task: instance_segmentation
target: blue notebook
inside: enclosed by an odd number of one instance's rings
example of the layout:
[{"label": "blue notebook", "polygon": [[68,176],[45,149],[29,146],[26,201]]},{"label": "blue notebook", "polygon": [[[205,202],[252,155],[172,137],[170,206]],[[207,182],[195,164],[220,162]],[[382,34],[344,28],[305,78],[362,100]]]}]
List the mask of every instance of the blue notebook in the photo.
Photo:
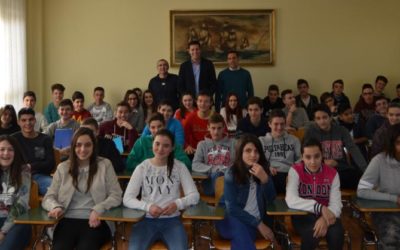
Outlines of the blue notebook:
[{"label": "blue notebook", "polygon": [[73,130],[70,128],[66,128],[64,129],[57,129],[55,130],[54,143],[54,147],[60,149],[67,148],[65,147],[70,147],[72,138],[73,136]]},{"label": "blue notebook", "polygon": [[115,142],[116,147],[120,153],[121,155],[124,152],[123,141],[121,136],[115,136],[113,139],[114,144]]}]

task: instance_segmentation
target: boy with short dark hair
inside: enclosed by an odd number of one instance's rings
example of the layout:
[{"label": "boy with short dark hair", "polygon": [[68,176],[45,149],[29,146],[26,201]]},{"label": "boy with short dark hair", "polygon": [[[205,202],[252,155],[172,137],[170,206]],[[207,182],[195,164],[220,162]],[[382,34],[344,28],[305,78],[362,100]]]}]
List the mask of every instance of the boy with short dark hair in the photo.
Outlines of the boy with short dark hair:
[{"label": "boy with short dark hair", "polygon": [[212,115],[208,121],[208,129],[209,133],[204,140],[200,141],[197,147],[193,160],[193,171],[203,173],[207,173],[210,177],[202,182],[203,191],[205,195],[214,195],[215,191],[214,189],[216,177],[222,176],[229,167],[232,166],[235,155],[234,147],[235,143],[234,139],[229,138],[225,132],[225,122],[223,118],[220,114],[216,113]]},{"label": "boy with short dark hair", "polygon": [[122,101],[117,104],[116,110],[116,114],[115,119],[108,121],[104,122],[100,125],[99,136],[108,138],[112,139],[120,135],[123,143],[124,151],[129,153],[138,137],[138,134],[135,128],[128,122],[128,118],[130,111],[130,107],[128,103],[124,101]]},{"label": "boy with short dark hair", "polygon": [[58,108],[61,101],[63,100],[65,88],[62,84],[58,83],[51,85],[52,96],[52,100],[45,109],[44,112],[44,116],[45,116],[48,123],[49,124],[55,122],[60,119],[59,113],[58,112]]},{"label": "boy with short dark hair", "polygon": [[42,133],[35,131],[35,113],[33,109],[29,108],[22,108],[18,113],[18,123],[22,131],[13,134],[11,135],[17,139],[26,158],[26,161],[30,168],[32,173],[32,179],[38,183],[39,189],[39,194],[43,195],[47,192],[47,188],[51,185],[52,179],[50,175],[52,170],[56,167],[55,164],[53,145],[52,139],[48,136]]},{"label": "boy with short dark hair", "polygon": [[273,84],[271,84],[268,89],[267,95],[263,100],[262,102],[263,106],[262,105],[263,111],[263,117],[265,117],[267,118],[270,112],[274,109],[281,109],[285,107],[284,103],[283,103],[282,99],[279,95],[279,88],[277,85]]},{"label": "boy with short dark hair", "polygon": [[400,82],[398,85],[397,83],[396,89],[396,93],[397,97],[392,100],[392,102],[400,103]]},{"label": "boy with short dark hair", "polygon": [[387,119],[388,105],[389,105],[388,100],[388,99],[382,96],[381,96],[374,98],[374,104],[375,112],[367,121],[365,125],[366,132],[366,136],[370,139],[372,139],[377,129],[379,129]]},{"label": "boy with short dark hair", "polygon": [[106,121],[112,120],[113,118],[113,112],[111,107],[108,103],[104,101],[105,93],[105,91],[103,87],[94,87],[93,95],[94,99],[94,103],[88,106],[88,110],[91,114],[93,118],[95,118],[98,123],[100,124]]},{"label": "boy with short dark hair", "polygon": [[211,94],[206,91],[200,91],[197,97],[196,101],[198,110],[192,113],[187,117],[184,125],[185,141],[185,151],[189,156],[194,154],[198,144],[202,140],[203,140],[208,131],[207,128],[209,119],[213,113],[211,108],[212,104],[212,98]]},{"label": "boy with short dark hair", "polygon": [[238,122],[237,130],[238,134],[249,133],[258,136],[263,136],[270,131],[269,127],[267,126],[267,122],[266,118],[262,115],[263,111],[263,107],[262,100],[258,97],[250,97],[247,103],[247,112],[248,112],[247,116]]},{"label": "boy with short dark hair", "polygon": [[119,173],[123,171],[125,167],[125,165],[121,155],[117,148],[115,144],[111,139],[100,137],[98,136],[99,132],[99,126],[97,122],[94,118],[90,117],[89,117],[82,122],[81,127],[86,127],[92,130],[96,137],[98,143],[97,144],[97,148],[98,156],[100,156],[109,159],[112,163],[113,166],[116,173]]},{"label": "boy with short dark hair", "polygon": [[63,129],[70,128],[75,132],[80,126],[80,124],[76,122],[76,121],[72,119],[73,108],[73,104],[71,100],[69,99],[63,99],[59,104],[58,108],[58,112],[60,119],[52,123],[48,126],[46,131],[45,133],[54,139],[56,129]]},{"label": "boy with short dark hair", "polygon": [[336,107],[337,106],[343,105],[347,105],[351,106],[350,103],[349,99],[344,93],[344,83],[342,79],[336,79],[332,84],[332,92],[331,92],[335,100]]},{"label": "boy with short dark hair", "polygon": [[381,96],[385,97],[384,90],[388,82],[388,80],[385,76],[381,75],[378,75],[375,80],[375,88],[374,97],[377,97]]},{"label": "boy with short dark hair", "polygon": [[[167,100],[161,100],[158,106],[158,112],[162,114],[164,116],[164,120],[166,125],[166,129],[167,129],[174,134],[175,139],[175,143],[180,145],[183,146],[185,141],[184,138],[184,131],[182,125],[177,119],[173,118],[174,110],[173,112],[173,107],[171,102]],[[143,131],[141,137],[143,137],[147,136],[151,134],[148,126],[146,126]]]},{"label": "boy with short dark hair", "polygon": [[[136,167],[142,162],[147,159],[154,157],[154,154],[152,148],[153,140],[156,133],[165,127],[164,115],[159,113],[155,113],[154,115],[150,117],[149,121],[147,126],[151,134],[144,136],[140,137],[135,143],[133,147],[128,156],[126,165],[128,171],[134,171]],[[192,165],[190,160],[183,150],[182,145],[176,144],[174,148],[174,155],[175,159],[182,161],[191,172],[191,165]]]},{"label": "boy with short dark hair", "polygon": [[356,123],[355,116],[356,115],[354,115],[351,107],[347,105],[343,105],[338,107],[338,117],[337,121],[339,125],[347,129],[353,141],[358,147],[360,151],[364,157],[364,159],[368,159],[367,146],[368,140],[365,129],[365,121],[361,119],[359,119]]},{"label": "boy with short dark hair", "polygon": [[[35,111],[35,120],[36,118],[35,127],[35,131],[40,132],[44,132],[48,125],[48,123],[45,117],[42,113],[38,112]],[[23,106],[26,108],[30,108],[34,110],[36,102],[36,96],[35,92],[31,91],[26,91],[23,96]]]},{"label": "boy with short dark hair", "polygon": [[309,92],[309,86],[308,82],[304,79],[298,79],[297,83],[297,87],[299,94],[295,97],[296,101],[296,106],[304,108],[306,110],[309,120],[313,120],[313,108],[319,104],[318,99],[315,95],[311,95]]},{"label": "boy with short dark hair", "polygon": [[85,119],[91,117],[91,113],[87,110],[84,107],[84,97],[83,93],[79,91],[75,91],[72,96],[73,106],[74,109],[72,118],[81,124]]},{"label": "boy with short dark hair", "polygon": [[[341,187],[355,189],[361,176],[362,171],[366,169],[367,164],[363,156],[353,141],[348,131],[343,127],[332,121],[332,115],[330,109],[325,105],[320,105],[316,107],[314,114],[314,123],[310,124],[305,131],[304,142],[312,138],[319,140],[322,145],[322,150],[324,162],[326,164],[337,169],[340,179]],[[346,152],[349,152],[358,168],[355,168],[348,163]]]},{"label": "boy with short dark hair", "polygon": [[300,160],[301,156],[300,150],[301,146],[299,139],[294,136],[287,133],[285,129],[286,127],[286,117],[284,112],[279,109],[275,109],[270,114],[268,124],[272,131],[259,138],[266,158],[270,164],[270,169],[276,192],[279,194],[284,194],[286,190],[286,180],[290,167],[296,162]]},{"label": "boy with short dark hair", "polygon": [[287,89],[283,91],[282,91],[281,95],[283,102],[286,106],[282,109],[286,116],[286,129],[289,130],[294,130],[305,127],[305,126],[309,121],[307,113],[305,109],[301,107],[296,107],[296,100],[291,89]]}]

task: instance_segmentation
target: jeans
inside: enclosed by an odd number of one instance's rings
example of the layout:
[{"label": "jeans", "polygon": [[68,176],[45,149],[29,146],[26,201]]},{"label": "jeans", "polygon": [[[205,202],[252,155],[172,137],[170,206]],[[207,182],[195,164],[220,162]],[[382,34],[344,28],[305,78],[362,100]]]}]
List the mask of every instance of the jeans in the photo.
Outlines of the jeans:
[{"label": "jeans", "polygon": [[[31,225],[18,224],[14,224],[11,228],[6,235],[4,239],[0,244],[0,250],[21,250],[25,249],[28,245],[31,238],[32,230]],[[4,223],[6,219],[4,216],[4,218],[0,218],[0,228]]]},{"label": "jeans", "polygon": [[244,249],[249,250],[256,250],[254,242],[256,238],[257,233],[257,229],[249,225],[243,224],[239,219],[230,216],[226,216],[223,220],[216,222],[216,227],[218,232],[222,238],[226,239],[231,241],[231,250],[242,250]]},{"label": "jeans", "polygon": [[168,249],[181,250],[188,250],[188,241],[187,236],[182,223],[179,217],[173,217],[171,218],[145,218],[139,222],[133,225],[132,230],[129,241],[129,250],[145,250],[149,249],[154,242],[158,240],[162,241],[166,244]]},{"label": "jeans", "polygon": [[37,182],[39,189],[39,194],[43,196],[45,195],[49,186],[51,185],[52,181],[52,177],[48,175],[38,174],[34,174],[33,176],[32,174],[32,179]]},{"label": "jeans", "polygon": [[211,173],[209,178],[206,179],[201,182],[203,190],[203,193],[208,196],[214,196],[215,194],[215,183],[217,178],[224,175],[224,173],[220,171],[216,171],[218,172]]},{"label": "jeans", "polygon": [[[292,221],[295,231],[300,235],[301,239],[301,250],[310,250],[315,249],[318,245],[319,239],[313,237],[314,230],[313,229],[314,226],[319,217],[309,214],[311,215],[292,216]],[[342,250],[344,242],[344,231],[340,219],[336,219],[336,222],[332,225],[329,226],[325,237],[328,244],[328,250]]]}]

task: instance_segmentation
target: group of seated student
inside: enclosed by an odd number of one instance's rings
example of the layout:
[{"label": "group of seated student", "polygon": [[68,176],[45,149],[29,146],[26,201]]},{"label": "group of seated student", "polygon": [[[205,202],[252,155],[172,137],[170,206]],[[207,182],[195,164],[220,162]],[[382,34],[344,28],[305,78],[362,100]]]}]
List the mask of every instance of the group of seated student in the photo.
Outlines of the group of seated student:
[{"label": "group of seated student", "polygon": [[[265,212],[266,203],[271,202],[277,194],[285,194],[288,207],[304,210],[314,215],[293,217],[294,226],[303,240],[302,250],[315,248],[319,238],[325,235],[331,249],[340,249],[343,244],[343,229],[340,223],[341,206],[340,188],[357,189],[361,197],[398,201],[398,192],[394,184],[399,164],[400,87],[397,85],[397,98],[390,102],[382,92],[389,81],[383,76],[376,77],[374,88],[371,84],[363,84],[359,100],[353,109],[348,98],[344,93],[344,82],[340,79],[333,81],[331,91],[323,93],[319,99],[310,93],[310,84],[302,78],[297,81],[298,96],[290,88],[280,92],[276,84],[269,85],[267,95],[264,99],[254,96],[247,71],[235,72],[241,68],[234,62],[238,52],[229,52],[230,66],[222,78],[233,80],[235,73],[248,80],[246,89],[251,90],[245,107],[243,93],[229,92],[229,85],[224,84],[222,89],[216,85],[215,72],[206,76],[197,71],[195,81],[207,78],[211,82],[191,84],[189,75],[182,79],[168,72],[168,62],[163,59],[157,61],[158,75],[150,80],[148,91],[137,88],[127,90],[121,101],[117,103],[114,114],[111,105],[104,101],[105,89],[97,86],[93,91],[94,102],[85,109],[83,92],[75,91],[70,99],[64,99],[65,86],[58,83],[51,86],[52,102],[45,108],[44,115],[34,111],[37,96],[31,91],[24,92],[22,109],[17,113],[11,104],[0,108],[0,180],[6,180],[0,189],[16,195],[14,200],[0,201],[10,207],[4,210],[0,204],[0,224],[4,218],[0,234],[0,249],[7,244],[17,244],[9,249],[16,249],[26,241],[10,242],[14,234],[31,228],[12,224],[12,218],[26,211],[31,178],[39,184],[39,194],[44,195],[43,205],[53,217],[64,216],[54,231],[54,249],[97,249],[112,235],[113,225],[98,221],[99,214],[124,202],[124,206],[146,210],[146,218],[133,227],[129,249],[146,249],[155,239],[163,239],[170,249],[184,249],[188,244],[178,211],[198,202],[199,194],[190,175],[191,170],[209,175],[200,186],[202,194],[215,195],[214,185],[218,176],[225,176],[224,196],[220,204],[226,208],[226,218],[215,225],[221,236],[232,241],[232,249],[254,249],[253,241],[258,231],[265,239],[274,240],[270,219]],[[54,137],[57,130],[66,128],[74,131],[71,146],[59,150],[63,161],[57,168],[52,179],[51,174],[55,166],[54,149]],[[384,245],[399,244],[399,239],[382,230],[388,226],[381,217],[375,216]],[[203,70],[202,65],[212,68],[208,61],[201,58],[196,44],[191,44],[189,52],[193,60],[193,69]],[[125,170],[133,173],[123,198],[115,175]],[[125,162],[112,139],[121,137],[123,150],[127,158]],[[303,145],[292,133],[304,129]],[[314,198],[322,185],[328,186],[327,192]],[[213,108],[213,93],[219,93],[217,107]],[[397,223],[398,215],[393,213],[389,218]],[[184,194],[181,198],[180,183]],[[141,200],[136,199],[141,191]]]}]

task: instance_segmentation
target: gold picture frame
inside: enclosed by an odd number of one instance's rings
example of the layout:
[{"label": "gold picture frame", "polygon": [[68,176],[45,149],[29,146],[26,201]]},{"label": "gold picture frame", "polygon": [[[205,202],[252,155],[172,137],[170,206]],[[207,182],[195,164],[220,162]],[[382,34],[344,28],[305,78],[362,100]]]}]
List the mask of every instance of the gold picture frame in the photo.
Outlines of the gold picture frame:
[{"label": "gold picture frame", "polygon": [[273,65],[275,58],[275,10],[271,9],[264,9],[260,10],[170,10],[170,26],[171,66],[178,66],[183,62],[189,59],[187,51],[187,43],[195,39],[201,43],[202,56],[211,60],[217,65],[226,65],[226,55],[228,51],[235,50],[239,52],[241,65]]}]

